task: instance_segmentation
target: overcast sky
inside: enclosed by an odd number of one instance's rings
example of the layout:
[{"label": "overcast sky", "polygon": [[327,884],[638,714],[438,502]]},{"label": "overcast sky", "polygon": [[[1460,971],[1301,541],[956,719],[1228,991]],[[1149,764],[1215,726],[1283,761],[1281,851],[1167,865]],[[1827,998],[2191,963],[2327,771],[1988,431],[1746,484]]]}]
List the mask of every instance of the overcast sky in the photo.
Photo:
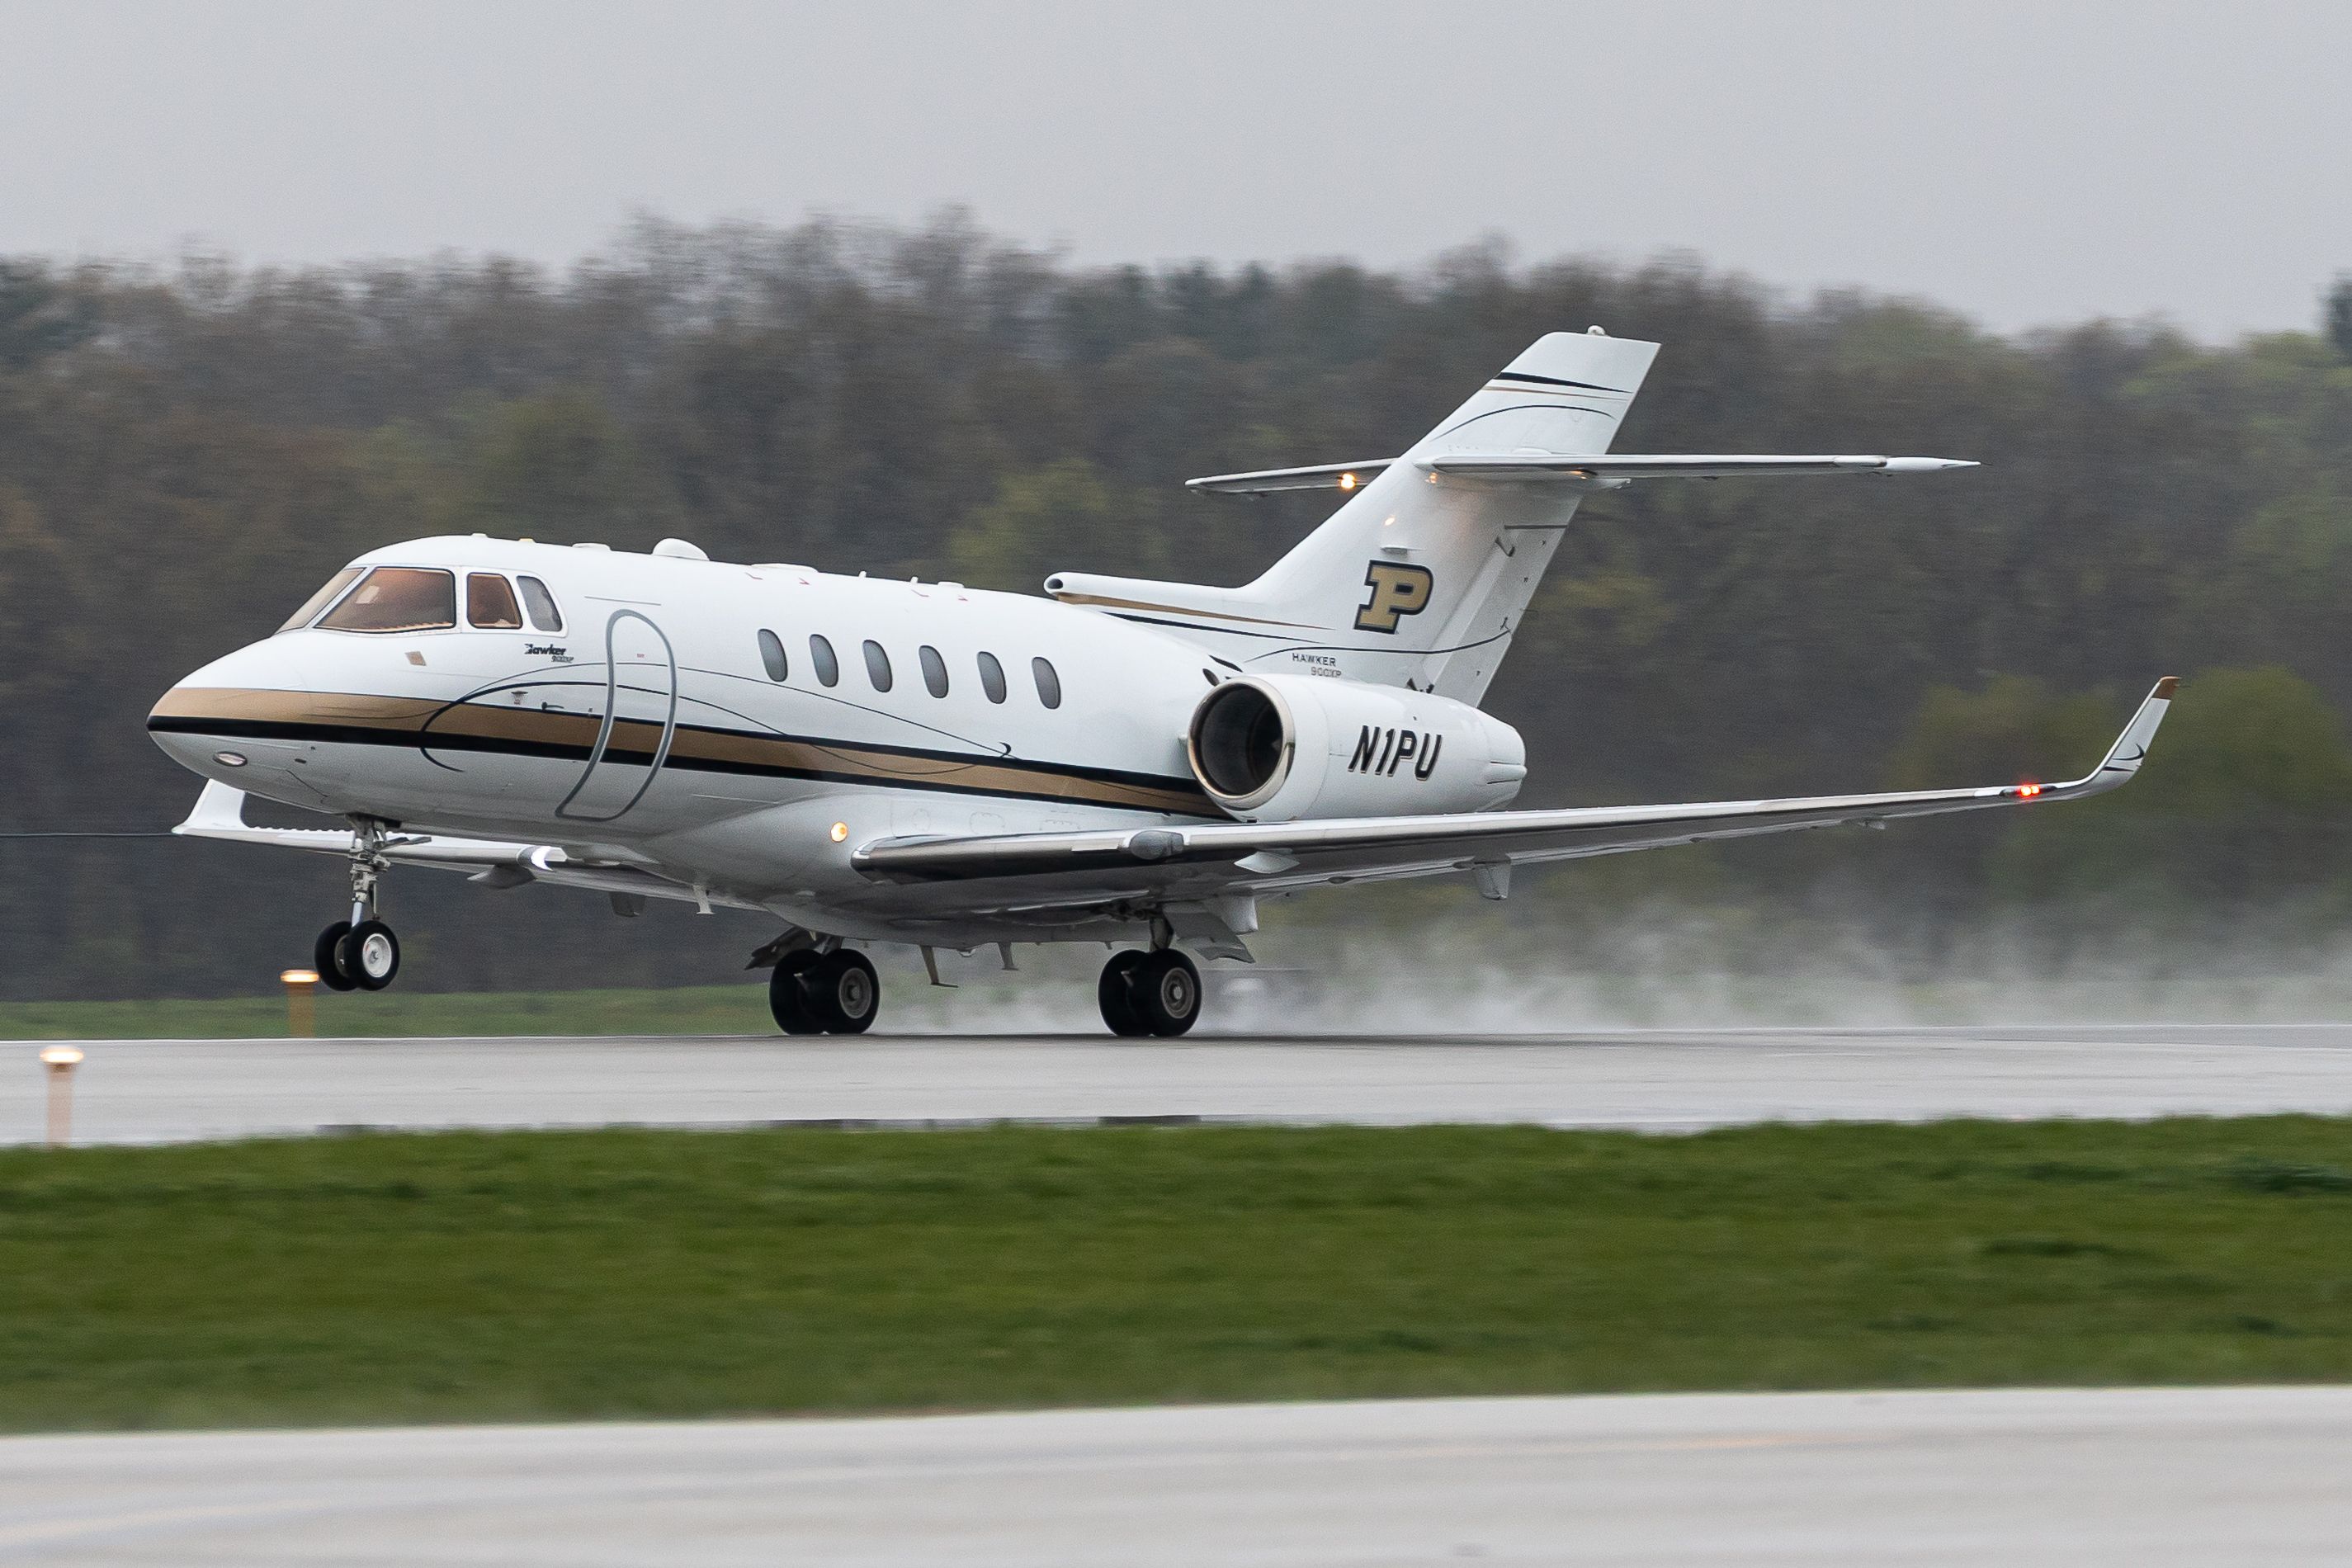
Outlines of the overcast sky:
[{"label": "overcast sky", "polygon": [[989,228],[1089,261],[1349,258],[1406,265],[1489,233],[1508,237],[1521,260],[1578,251],[1627,259],[1682,248],[1793,290],[1844,282],[1940,300],[2003,330],[2102,314],[2162,314],[2207,337],[2313,322],[2317,294],[2352,253],[2352,4],[1839,4],[1311,3],[640,5],[592,0],[161,5],[0,0],[0,252],[168,258],[192,244],[277,263],[499,249],[560,265],[606,244],[632,212],[790,222],[818,210],[911,222],[945,202],[968,204]]}]

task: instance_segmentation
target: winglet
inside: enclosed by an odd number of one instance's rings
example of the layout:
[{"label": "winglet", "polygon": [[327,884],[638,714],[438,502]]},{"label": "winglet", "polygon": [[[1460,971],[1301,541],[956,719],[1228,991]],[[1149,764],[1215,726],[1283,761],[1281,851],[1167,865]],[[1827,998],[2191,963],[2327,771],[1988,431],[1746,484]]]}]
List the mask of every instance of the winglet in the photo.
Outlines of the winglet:
[{"label": "winglet", "polygon": [[2140,768],[2179,686],[2178,678],[2167,676],[2157,683],[2097,768],[2089,775],[2055,792],[2075,795],[2100,793],[2127,782]]}]

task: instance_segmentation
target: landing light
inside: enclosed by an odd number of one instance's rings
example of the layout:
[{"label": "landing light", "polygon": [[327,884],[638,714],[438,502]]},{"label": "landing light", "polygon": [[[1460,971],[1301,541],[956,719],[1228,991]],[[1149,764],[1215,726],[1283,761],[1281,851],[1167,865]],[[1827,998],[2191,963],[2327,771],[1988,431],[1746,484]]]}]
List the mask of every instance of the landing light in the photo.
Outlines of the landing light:
[{"label": "landing light", "polygon": [[846,823],[836,821],[829,829],[829,837],[834,843],[845,842],[848,833]]},{"label": "landing light", "polygon": [[1339,477],[1339,487],[1344,490],[1352,490],[1358,483],[1356,477],[1353,473],[1344,473]]}]

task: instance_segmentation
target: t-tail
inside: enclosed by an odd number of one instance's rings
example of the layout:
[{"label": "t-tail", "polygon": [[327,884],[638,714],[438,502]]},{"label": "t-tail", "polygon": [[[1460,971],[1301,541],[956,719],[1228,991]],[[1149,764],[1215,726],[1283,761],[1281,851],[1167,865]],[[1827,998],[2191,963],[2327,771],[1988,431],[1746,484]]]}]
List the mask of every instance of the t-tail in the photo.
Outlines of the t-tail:
[{"label": "t-tail", "polygon": [[1975,465],[1956,459],[1853,456],[1614,455],[1617,430],[1641,386],[1659,346],[1596,331],[1543,336],[1401,457],[1193,479],[1192,488],[1207,493],[1252,495],[1286,489],[1335,489],[1350,494],[1334,514],[1252,584],[1230,589],[1068,573],[1048,578],[1045,589],[1064,602],[1176,629],[1234,665],[1265,674],[1317,668],[1364,681],[1430,690],[1475,705],[1484,695],[1584,494],[1647,478],[1910,472]]}]

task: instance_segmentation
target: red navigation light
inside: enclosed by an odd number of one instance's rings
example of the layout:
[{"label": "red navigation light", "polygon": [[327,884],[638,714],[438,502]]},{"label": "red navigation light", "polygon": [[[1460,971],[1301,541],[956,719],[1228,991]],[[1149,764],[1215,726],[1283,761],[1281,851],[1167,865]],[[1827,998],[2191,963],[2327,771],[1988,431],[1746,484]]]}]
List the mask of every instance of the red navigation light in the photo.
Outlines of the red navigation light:
[{"label": "red navigation light", "polygon": [[2016,786],[2016,793],[2020,798],[2030,798],[2039,795],[2045,787],[2039,784],[2028,783]]}]

